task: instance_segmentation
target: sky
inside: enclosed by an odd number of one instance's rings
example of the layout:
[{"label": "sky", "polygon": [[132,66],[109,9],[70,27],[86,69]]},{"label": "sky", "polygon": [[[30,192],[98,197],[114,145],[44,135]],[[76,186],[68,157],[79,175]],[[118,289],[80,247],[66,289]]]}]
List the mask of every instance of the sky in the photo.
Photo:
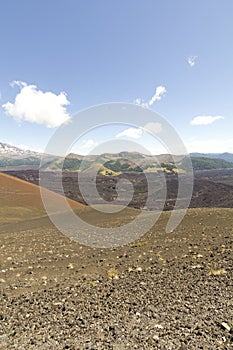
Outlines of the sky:
[{"label": "sky", "polygon": [[[0,67],[0,141],[12,144],[19,147],[42,151],[58,128],[64,123],[70,123],[79,112],[93,106],[113,102],[120,102],[134,104],[158,113],[177,131],[188,152],[233,152],[233,20],[233,0],[227,0],[162,0],[100,0],[96,1],[86,0],[43,0],[37,1],[23,0],[19,1],[9,0],[0,2],[0,24],[1,42]],[[154,154],[161,153],[161,147],[150,144],[150,137],[142,129],[123,125],[111,125],[86,133],[77,142],[74,149],[77,153],[87,154],[97,146],[111,139],[124,139],[144,145]]]}]

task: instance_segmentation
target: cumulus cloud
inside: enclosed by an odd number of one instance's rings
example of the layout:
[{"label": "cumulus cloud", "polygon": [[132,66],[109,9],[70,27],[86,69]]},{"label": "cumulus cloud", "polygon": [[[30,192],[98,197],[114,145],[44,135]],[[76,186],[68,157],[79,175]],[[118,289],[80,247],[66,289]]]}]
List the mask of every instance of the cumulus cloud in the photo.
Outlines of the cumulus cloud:
[{"label": "cumulus cloud", "polygon": [[187,61],[190,66],[191,67],[195,66],[197,58],[197,56],[189,56],[187,60]]},{"label": "cumulus cloud", "polygon": [[84,140],[82,145],[81,148],[84,149],[89,149],[95,146],[97,146],[98,143],[96,142],[92,139],[87,139],[89,140]]},{"label": "cumulus cloud", "polygon": [[217,120],[224,119],[224,117],[222,116],[198,116],[194,118],[191,121],[191,125],[207,125],[211,124]]},{"label": "cumulus cloud", "polygon": [[154,94],[151,99],[147,102],[143,102],[141,98],[137,98],[134,102],[135,104],[140,106],[144,108],[147,108],[152,107],[153,104],[157,101],[161,100],[162,96],[167,92],[166,88],[163,86],[158,86],[156,89]]},{"label": "cumulus cloud", "polygon": [[38,90],[36,85],[28,85],[27,83],[19,81],[15,81],[11,83],[11,86],[16,86],[16,85],[20,87],[20,92],[16,95],[14,103],[8,102],[2,105],[2,106],[7,114],[13,117],[18,121],[27,121],[33,123],[44,125],[49,128],[57,127],[64,123],[68,122],[70,119],[70,117],[66,110],[66,106],[70,104],[64,92],[61,92],[58,96],[54,93],[49,91],[45,92]]},{"label": "cumulus cloud", "polygon": [[116,138],[125,137],[133,138],[134,139],[138,139],[142,137],[144,133],[151,133],[156,134],[160,133],[162,129],[162,125],[160,123],[156,122],[151,122],[146,124],[142,127],[137,128],[131,127],[126,129],[116,135]]},{"label": "cumulus cloud", "polygon": [[131,127],[127,129],[125,129],[125,130],[121,132],[116,135],[116,138],[125,137],[134,138],[132,139],[137,139],[141,138],[143,134],[143,130],[141,128],[137,128]]},{"label": "cumulus cloud", "polygon": [[159,134],[162,130],[162,126],[161,123],[155,122],[150,122],[146,124],[145,125],[143,128],[145,131],[155,134]]}]

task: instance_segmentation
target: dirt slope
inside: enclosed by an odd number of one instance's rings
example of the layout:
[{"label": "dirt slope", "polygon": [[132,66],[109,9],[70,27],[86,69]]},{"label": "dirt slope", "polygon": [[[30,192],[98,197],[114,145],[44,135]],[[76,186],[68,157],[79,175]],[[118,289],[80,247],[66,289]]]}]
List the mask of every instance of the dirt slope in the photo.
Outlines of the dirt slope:
[{"label": "dirt slope", "polygon": [[[40,193],[40,188],[36,185],[27,182],[12,176],[6,174],[0,173],[0,224],[5,223],[12,222],[16,222],[24,220],[29,220],[33,218],[42,216],[46,214]],[[48,190],[44,190],[46,194],[56,206],[58,210],[64,198],[58,194],[52,192]],[[72,200],[68,199],[67,201],[72,208],[80,208],[84,206]]]}]

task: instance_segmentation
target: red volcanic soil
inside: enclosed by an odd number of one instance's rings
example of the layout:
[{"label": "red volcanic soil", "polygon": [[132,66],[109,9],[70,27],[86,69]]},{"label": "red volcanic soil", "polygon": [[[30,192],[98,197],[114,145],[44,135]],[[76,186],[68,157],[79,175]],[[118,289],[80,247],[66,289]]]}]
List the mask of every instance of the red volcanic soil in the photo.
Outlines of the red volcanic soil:
[{"label": "red volcanic soil", "polygon": [[[1,216],[5,214],[3,210],[14,208],[18,210],[21,208],[30,208],[30,211],[33,215],[33,210],[45,214],[45,211],[40,192],[40,187],[17,178],[6,174],[0,173],[0,209],[2,209]],[[58,210],[62,207],[62,204],[65,198],[60,195],[51,191],[44,189],[45,194]],[[74,209],[83,207],[83,205],[79,203],[69,199],[67,199],[68,204]]]}]

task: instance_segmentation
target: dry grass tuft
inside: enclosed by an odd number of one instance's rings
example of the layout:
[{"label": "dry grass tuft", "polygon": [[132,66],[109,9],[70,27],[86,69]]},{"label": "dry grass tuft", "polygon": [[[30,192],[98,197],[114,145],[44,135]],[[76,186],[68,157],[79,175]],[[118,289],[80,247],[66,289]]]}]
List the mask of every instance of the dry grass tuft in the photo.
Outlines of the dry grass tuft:
[{"label": "dry grass tuft", "polygon": [[119,278],[118,273],[118,271],[116,269],[112,268],[111,267],[108,271],[108,277],[111,279],[118,279]]}]

